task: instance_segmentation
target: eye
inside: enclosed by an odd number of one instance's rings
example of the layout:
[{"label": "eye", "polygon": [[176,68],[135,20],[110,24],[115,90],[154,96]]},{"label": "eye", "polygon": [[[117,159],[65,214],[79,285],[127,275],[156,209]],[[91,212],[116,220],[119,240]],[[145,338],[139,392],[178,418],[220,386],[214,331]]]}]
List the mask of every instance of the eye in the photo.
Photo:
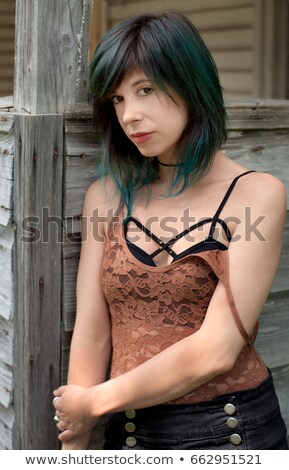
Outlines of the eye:
[{"label": "eye", "polygon": [[139,91],[140,96],[145,96],[151,94],[153,92],[153,88],[149,87],[143,87],[145,88],[141,88]]},{"label": "eye", "polygon": [[110,101],[115,105],[121,102],[123,98],[121,96],[115,95],[110,97]]}]

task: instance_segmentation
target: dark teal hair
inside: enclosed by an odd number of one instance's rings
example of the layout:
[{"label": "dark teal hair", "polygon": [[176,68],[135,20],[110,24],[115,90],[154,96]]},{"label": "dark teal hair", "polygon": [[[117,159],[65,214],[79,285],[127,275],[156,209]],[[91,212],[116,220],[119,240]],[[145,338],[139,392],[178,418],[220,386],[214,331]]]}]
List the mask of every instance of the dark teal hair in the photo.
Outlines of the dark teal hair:
[{"label": "dark teal hair", "polygon": [[[130,17],[104,35],[97,46],[90,68],[90,91],[93,102],[93,111],[96,125],[102,127],[105,149],[103,158],[97,172],[98,177],[111,175],[121,192],[129,214],[131,210],[135,192],[139,188],[156,180],[158,176],[158,164],[157,159],[142,156],[136,146],[128,139],[118,122],[113,105],[108,98],[109,92],[116,90],[128,72],[140,69],[164,92],[169,95],[167,87],[172,87],[188,105],[189,111],[188,123],[178,143],[175,157],[180,166],[175,167],[171,186],[165,196],[179,194],[193,182],[204,176],[211,166],[214,155],[226,140],[226,113],[217,69],[209,51],[196,29],[188,19],[177,11],[168,11],[160,15],[148,14]],[[181,189],[173,194],[173,191],[181,182]]]}]

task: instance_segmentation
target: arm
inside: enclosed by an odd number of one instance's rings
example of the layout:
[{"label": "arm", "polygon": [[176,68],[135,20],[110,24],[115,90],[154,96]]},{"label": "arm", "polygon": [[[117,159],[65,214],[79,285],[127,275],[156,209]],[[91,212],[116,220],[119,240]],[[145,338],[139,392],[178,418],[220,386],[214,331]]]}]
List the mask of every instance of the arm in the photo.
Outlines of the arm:
[{"label": "arm", "polygon": [[[88,390],[62,387],[55,393],[62,397],[56,402],[65,415],[66,430],[60,437],[64,441],[84,429],[88,429],[99,416],[114,411],[120,411],[130,408],[141,408],[169,401],[185,394],[233,367],[244,343],[230,311],[224,286],[219,282],[210,303],[204,323],[198,332],[176,343],[136,368],[123,375]],[[246,330],[251,333],[258,319],[270,289],[279,262],[284,222],[286,211],[286,192],[283,184],[269,175],[259,175],[256,187],[249,192],[247,187],[242,198],[242,208],[251,207],[253,219],[261,215],[266,215],[259,229],[266,241],[261,241],[253,233],[250,240],[244,214],[239,217],[242,222],[235,228],[234,239],[229,246],[230,274],[230,284],[237,307]],[[79,401],[80,396],[82,407],[74,414],[75,403]],[[216,335],[216,323],[218,327],[218,334]]]},{"label": "arm", "polygon": [[[77,279],[76,295],[77,299],[77,313],[70,351],[68,378],[68,384],[76,384],[85,387],[91,387],[105,381],[111,351],[110,322],[107,306],[99,282],[104,243],[104,229],[94,217],[94,222],[90,221],[97,204],[100,216],[105,217],[106,207],[102,201],[102,197],[98,182],[91,184],[86,194],[83,207],[82,244]],[[86,435],[71,441],[64,445],[62,449],[76,449],[87,448],[90,437],[90,432]]]}]

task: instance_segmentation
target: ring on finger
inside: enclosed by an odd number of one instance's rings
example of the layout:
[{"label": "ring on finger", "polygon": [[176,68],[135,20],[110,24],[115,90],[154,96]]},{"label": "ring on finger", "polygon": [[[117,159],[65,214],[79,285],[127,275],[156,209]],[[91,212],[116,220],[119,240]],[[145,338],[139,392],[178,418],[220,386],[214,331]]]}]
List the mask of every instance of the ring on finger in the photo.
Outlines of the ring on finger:
[{"label": "ring on finger", "polygon": [[58,424],[60,421],[60,419],[56,413],[53,419],[56,424]]},{"label": "ring on finger", "polygon": [[55,406],[55,404],[56,400],[60,397],[54,397],[52,401],[52,405]]}]

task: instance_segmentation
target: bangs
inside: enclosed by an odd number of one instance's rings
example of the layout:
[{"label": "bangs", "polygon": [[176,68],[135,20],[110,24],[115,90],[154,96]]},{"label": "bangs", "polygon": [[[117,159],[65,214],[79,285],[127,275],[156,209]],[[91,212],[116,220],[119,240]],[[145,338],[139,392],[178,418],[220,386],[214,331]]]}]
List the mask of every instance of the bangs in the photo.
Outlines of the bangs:
[{"label": "bangs", "polygon": [[[150,29],[145,27],[142,23],[136,24],[133,33],[128,26],[132,19],[117,26],[100,40],[90,66],[90,94],[99,102],[104,102],[107,98],[109,93],[113,92],[119,87],[125,76],[137,70],[142,70],[150,81],[154,82],[158,87],[168,94],[167,88],[165,83],[168,71],[171,67],[167,62],[163,64],[166,55],[164,50],[155,41],[155,37],[151,34]],[[148,47],[148,43],[151,43],[151,47]],[[155,18],[153,15],[148,18]]]}]

